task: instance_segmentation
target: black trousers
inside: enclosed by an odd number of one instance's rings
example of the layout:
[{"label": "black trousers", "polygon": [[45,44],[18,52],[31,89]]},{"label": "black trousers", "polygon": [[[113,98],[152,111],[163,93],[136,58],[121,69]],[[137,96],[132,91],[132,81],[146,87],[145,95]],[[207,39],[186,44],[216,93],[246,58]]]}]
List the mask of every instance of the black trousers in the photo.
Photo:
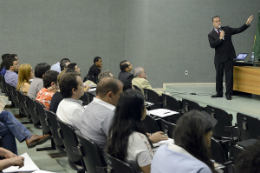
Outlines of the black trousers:
[{"label": "black trousers", "polygon": [[225,76],[226,90],[226,94],[232,94],[233,90],[233,60],[228,60],[228,61],[221,63],[215,63],[216,75],[216,92],[219,94],[223,94],[223,77],[225,71]]}]

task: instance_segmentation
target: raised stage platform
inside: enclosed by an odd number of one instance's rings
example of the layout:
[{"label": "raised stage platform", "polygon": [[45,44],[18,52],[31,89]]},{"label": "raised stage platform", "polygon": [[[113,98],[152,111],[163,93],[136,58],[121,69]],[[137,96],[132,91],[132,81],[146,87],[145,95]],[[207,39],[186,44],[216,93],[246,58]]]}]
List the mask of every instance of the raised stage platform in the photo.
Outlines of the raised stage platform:
[{"label": "raised stage platform", "polygon": [[[171,93],[171,95],[177,99],[182,99],[182,98],[197,102],[200,106],[204,107],[207,105],[209,105],[220,108],[227,111],[229,113],[233,115],[233,124],[236,123],[236,116],[237,112],[243,113],[260,119],[260,96],[258,95],[253,95],[249,94],[245,95],[234,95],[232,96],[232,100],[226,100],[225,96],[222,97],[224,98],[211,98],[211,95],[215,94],[215,83],[181,83],[177,84],[164,84],[164,92],[167,93]],[[189,93],[196,93],[196,95],[192,95]]]}]

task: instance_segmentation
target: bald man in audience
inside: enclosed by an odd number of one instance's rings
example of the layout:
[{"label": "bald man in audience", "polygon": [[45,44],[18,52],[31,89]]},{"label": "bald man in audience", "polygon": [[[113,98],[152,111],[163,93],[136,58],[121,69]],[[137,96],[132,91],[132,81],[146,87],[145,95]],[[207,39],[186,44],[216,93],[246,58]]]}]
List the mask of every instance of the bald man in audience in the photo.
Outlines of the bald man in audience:
[{"label": "bald man in audience", "polygon": [[[132,81],[132,85],[134,85],[138,87],[138,89],[139,87],[141,91],[144,95],[144,93],[143,89],[148,89],[153,90],[153,89],[148,80],[147,79],[146,73],[142,67],[138,67],[134,69],[134,79]],[[163,92],[161,91],[155,91],[160,95],[162,95]]]},{"label": "bald man in audience", "polygon": [[82,116],[82,120],[80,130],[82,134],[86,137],[90,139],[94,142],[103,150],[105,150],[105,148],[107,140],[108,133],[112,120],[114,116],[114,111],[121,93],[123,92],[123,85],[121,81],[117,79],[110,77],[105,77],[99,81],[96,91],[96,96],[91,103],[88,104]]}]

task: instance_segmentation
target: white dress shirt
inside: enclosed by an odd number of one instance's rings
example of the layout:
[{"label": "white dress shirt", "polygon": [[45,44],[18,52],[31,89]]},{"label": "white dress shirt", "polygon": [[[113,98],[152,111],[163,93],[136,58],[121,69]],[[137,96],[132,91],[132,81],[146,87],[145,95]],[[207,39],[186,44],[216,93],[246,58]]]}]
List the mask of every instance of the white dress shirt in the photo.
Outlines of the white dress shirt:
[{"label": "white dress shirt", "polygon": [[72,126],[76,129],[78,130],[80,126],[82,118],[83,113],[85,109],[84,108],[82,104],[82,101],[73,99],[71,98],[65,98],[60,102],[56,113],[59,119],[66,123],[71,125]]}]

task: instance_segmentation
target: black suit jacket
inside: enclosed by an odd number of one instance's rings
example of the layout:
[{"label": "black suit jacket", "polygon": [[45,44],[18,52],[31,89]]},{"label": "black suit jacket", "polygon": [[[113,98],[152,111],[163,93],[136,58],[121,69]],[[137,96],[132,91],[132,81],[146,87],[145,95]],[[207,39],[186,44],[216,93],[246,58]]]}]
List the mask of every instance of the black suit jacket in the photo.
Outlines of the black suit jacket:
[{"label": "black suit jacket", "polygon": [[250,26],[248,26],[245,24],[238,28],[231,28],[227,26],[221,28],[223,29],[225,33],[224,40],[220,40],[219,38],[219,34],[213,29],[208,35],[209,43],[211,47],[211,48],[215,48],[215,54],[214,63],[220,63],[225,62],[229,59],[235,59],[236,57],[236,55],[234,47],[232,43],[231,36],[242,32],[248,28]]},{"label": "black suit jacket", "polygon": [[118,78],[123,84],[123,91],[128,90],[126,89],[130,89],[132,88],[132,84],[133,74],[126,72],[120,72]]}]

